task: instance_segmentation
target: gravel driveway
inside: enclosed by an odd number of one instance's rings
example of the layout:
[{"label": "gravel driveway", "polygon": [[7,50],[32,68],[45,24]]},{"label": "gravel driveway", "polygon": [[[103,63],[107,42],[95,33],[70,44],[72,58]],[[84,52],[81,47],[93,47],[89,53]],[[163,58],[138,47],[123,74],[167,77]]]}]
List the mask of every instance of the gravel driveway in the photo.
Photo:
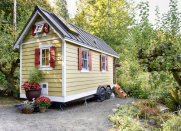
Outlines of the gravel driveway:
[{"label": "gravel driveway", "polygon": [[95,101],[88,102],[87,106],[85,106],[84,103],[69,104],[66,108],[65,106],[63,112],[60,108],[49,109],[44,113],[22,114],[17,108],[13,107],[0,107],[0,131],[18,131],[22,130],[29,131],[105,131],[109,130],[112,126],[111,122],[109,122],[108,116],[112,114],[113,114],[112,110],[114,107],[115,109],[117,104],[131,104],[132,100],[132,98],[123,99],[117,98],[112,98],[103,102],[93,102]]}]

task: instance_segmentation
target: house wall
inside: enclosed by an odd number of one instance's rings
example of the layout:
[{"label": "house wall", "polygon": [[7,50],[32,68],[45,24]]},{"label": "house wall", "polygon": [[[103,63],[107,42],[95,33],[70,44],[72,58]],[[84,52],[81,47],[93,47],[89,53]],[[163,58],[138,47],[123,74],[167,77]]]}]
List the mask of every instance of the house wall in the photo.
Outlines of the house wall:
[{"label": "house wall", "polygon": [[[56,48],[55,68],[54,66],[52,70],[43,71],[44,75],[43,76],[42,82],[48,82],[48,95],[51,96],[62,96],[62,43],[61,39],[56,39],[58,40],[51,40],[42,42],[38,42],[29,44],[26,44],[22,45],[22,81],[21,79],[22,85],[26,80],[27,82],[28,74],[28,69],[35,66],[34,61],[35,63],[35,49],[40,47],[38,46],[40,45],[53,44]],[[32,30],[30,27],[30,29],[23,40],[23,43],[35,41],[44,40],[42,39],[56,38],[58,37],[56,33],[54,32],[52,28],[49,28],[49,31],[46,36],[37,38],[34,38],[34,36],[32,36]],[[35,22],[34,21],[34,25],[36,22],[43,21],[43,19],[39,16]],[[25,93],[25,92],[22,88],[21,93]]]},{"label": "house wall", "polygon": [[79,70],[78,69],[78,50],[79,46],[66,42],[67,43],[66,46],[66,95],[68,96],[85,92],[96,90],[99,85],[110,84],[108,85],[113,85],[113,58],[110,56],[108,56],[108,71],[104,73],[101,71],[100,70],[100,55],[101,53],[91,50],[92,52],[92,70],[88,72],[84,73]]}]

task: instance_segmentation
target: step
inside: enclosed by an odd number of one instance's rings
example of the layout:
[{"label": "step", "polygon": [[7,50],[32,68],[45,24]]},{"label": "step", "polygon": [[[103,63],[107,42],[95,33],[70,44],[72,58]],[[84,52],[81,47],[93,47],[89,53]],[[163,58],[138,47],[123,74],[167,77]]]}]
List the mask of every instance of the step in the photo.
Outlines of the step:
[{"label": "step", "polygon": [[127,98],[127,94],[119,87],[121,86],[114,86],[114,90],[118,95],[119,97],[123,99]]}]

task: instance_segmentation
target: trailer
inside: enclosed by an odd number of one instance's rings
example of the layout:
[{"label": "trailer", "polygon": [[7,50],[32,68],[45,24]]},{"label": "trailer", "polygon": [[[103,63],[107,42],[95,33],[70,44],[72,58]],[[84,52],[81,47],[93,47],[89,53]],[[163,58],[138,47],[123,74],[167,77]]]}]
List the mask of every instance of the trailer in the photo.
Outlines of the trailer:
[{"label": "trailer", "polygon": [[[96,95],[101,102],[105,98],[110,98],[111,89],[116,82],[116,79],[113,83],[113,73],[116,77],[116,71],[112,69],[115,64],[116,58],[119,58],[119,55],[107,44],[103,40],[68,22],[61,17],[38,6],[36,6],[31,16],[16,41],[14,45],[14,49],[19,49],[20,53],[20,85],[27,81],[28,73],[28,67],[34,67],[39,66],[39,70],[43,70],[44,75],[41,83],[40,84],[42,88],[41,95],[49,97],[51,101],[58,102],[67,102],[86,97],[93,95]],[[25,90],[20,88],[20,98],[26,98]]]}]

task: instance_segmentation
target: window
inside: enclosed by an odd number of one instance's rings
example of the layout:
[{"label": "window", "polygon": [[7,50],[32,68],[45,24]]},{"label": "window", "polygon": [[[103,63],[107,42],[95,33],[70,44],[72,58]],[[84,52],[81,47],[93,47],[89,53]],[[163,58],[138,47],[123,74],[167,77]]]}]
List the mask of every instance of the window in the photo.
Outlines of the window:
[{"label": "window", "polygon": [[81,70],[81,72],[88,72],[92,70],[92,52],[90,50],[84,49],[83,50],[80,46],[80,48],[78,48],[78,70]]},{"label": "window", "polygon": [[82,70],[88,70],[88,51],[86,50],[82,50]]},{"label": "window", "polygon": [[54,69],[51,67],[55,67],[55,46],[52,46],[52,44],[48,44],[46,45],[40,45],[38,49],[35,49],[35,67],[39,65],[40,65],[40,68],[38,69],[43,70],[50,70]]},{"label": "window", "polygon": [[43,67],[49,67],[50,65],[49,60],[50,62],[50,48],[41,48],[41,52],[40,50],[41,54],[41,59],[40,66]]},{"label": "window", "polygon": [[103,73],[104,72],[108,71],[108,56],[104,55],[101,54],[100,57],[100,69]]},{"label": "window", "polygon": [[43,29],[44,25],[45,24],[38,24],[40,25],[36,25],[36,29],[35,29],[34,33],[41,33]]},{"label": "window", "polygon": [[106,56],[103,55],[102,58],[102,71],[106,71]]},{"label": "window", "polygon": [[32,26],[32,35],[36,38],[45,36],[47,35],[45,34],[49,32],[49,25],[44,21],[39,21],[41,22],[36,22],[35,25]]}]

